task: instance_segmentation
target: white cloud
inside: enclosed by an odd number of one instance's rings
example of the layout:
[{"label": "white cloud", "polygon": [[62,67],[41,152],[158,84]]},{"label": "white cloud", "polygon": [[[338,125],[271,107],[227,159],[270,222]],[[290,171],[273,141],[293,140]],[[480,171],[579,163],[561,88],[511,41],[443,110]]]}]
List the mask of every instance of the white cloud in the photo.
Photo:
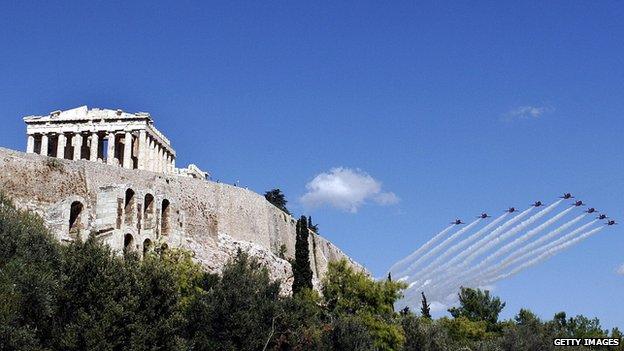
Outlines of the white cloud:
[{"label": "white cloud", "polygon": [[372,177],[362,170],[340,167],[331,169],[329,172],[319,174],[306,185],[307,192],[302,196],[301,201],[306,207],[316,207],[324,205],[329,205],[336,208],[354,213],[365,203],[370,200],[382,205],[388,205],[397,203],[399,199],[394,193],[382,191],[382,183]]},{"label": "white cloud", "polygon": [[624,264],[618,268],[617,273],[620,275],[624,275]]},{"label": "white cloud", "polygon": [[514,109],[504,114],[503,117],[508,120],[520,119],[524,120],[529,119],[536,119],[547,113],[552,112],[554,109],[550,107],[542,106],[521,106]]}]

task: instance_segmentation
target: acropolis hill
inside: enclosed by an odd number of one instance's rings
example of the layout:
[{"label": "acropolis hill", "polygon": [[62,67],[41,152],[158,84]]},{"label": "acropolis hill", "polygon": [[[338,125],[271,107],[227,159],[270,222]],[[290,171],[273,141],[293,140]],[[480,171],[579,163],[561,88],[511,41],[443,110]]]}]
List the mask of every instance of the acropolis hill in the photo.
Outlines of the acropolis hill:
[{"label": "acropolis hill", "polygon": [[[85,239],[91,233],[118,252],[134,250],[141,255],[156,248],[178,247],[191,250],[197,260],[209,271],[218,272],[239,247],[257,257],[268,266],[272,277],[282,279],[284,291],[288,291],[293,279],[288,259],[294,257],[295,235],[295,219],[269,203],[262,195],[243,188],[210,181],[207,173],[192,165],[178,169],[175,164],[176,154],[169,140],[155,128],[151,116],[146,113],[129,113],[118,110],[92,109],[83,106],[67,111],[55,111],[46,116],[31,116],[23,118],[27,125],[27,153],[0,148],[0,190],[10,197],[18,207],[39,213],[51,231],[60,241],[67,242],[80,238]],[[316,286],[327,269],[328,262],[345,258],[357,267],[361,267],[325,238],[311,232],[310,241],[310,260]]]}]

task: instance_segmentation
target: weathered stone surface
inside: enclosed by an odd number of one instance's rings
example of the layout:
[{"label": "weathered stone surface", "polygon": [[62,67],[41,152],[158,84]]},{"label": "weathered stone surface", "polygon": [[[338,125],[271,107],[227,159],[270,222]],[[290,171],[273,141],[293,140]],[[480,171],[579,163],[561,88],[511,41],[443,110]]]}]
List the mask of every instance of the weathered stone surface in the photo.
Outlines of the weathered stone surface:
[{"label": "weathered stone surface", "polygon": [[[85,160],[72,161],[19,152],[0,148],[0,189],[13,199],[19,207],[33,210],[42,216],[53,233],[62,241],[73,240],[77,232],[83,238],[92,232],[114,249],[121,251],[127,243],[130,249],[142,251],[145,245],[149,249],[156,247],[180,247],[192,250],[196,259],[209,271],[218,272],[239,248],[256,256],[269,267],[272,277],[282,279],[285,292],[289,291],[292,280],[291,268],[287,260],[294,257],[295,233],[295,220],[265,200],[263,196],[243,188],[187,177],[143,170],[132,170]],[[310,239],[310,258],[316,287],[326,271],[328,262],[345,258],[358,268],[363,269],[329,241],[313,233]],[[70,208],[74,202],[80,202],[85,208],[74,220],[70,215]],[[135,194],[130,202],[126,195],[129,188]],[[285,259],[278,257],[283,245]]]}]

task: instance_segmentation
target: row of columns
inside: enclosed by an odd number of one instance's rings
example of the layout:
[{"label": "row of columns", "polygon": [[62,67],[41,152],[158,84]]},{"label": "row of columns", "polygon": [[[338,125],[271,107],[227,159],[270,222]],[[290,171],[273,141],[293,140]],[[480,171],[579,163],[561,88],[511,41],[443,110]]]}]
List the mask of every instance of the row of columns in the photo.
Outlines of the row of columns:
[{"label": "row of columns", "polygon": [[[139,130],[136,141],[132,132],[128,131],[123,131],[123,155],[119,161],[116,156],[117,152],[117,135],[122,133],[113,132],[109,132],[106,138],[108,142],[106,153],[106,160],[104,160],[107,164],[118,165],[128,169],[140,169],[166,173],[173,173],[175,169],[175,157],[170,151],[145,132],[147,130]],[[98,161],[100,145],[100,134],[96,132],[86,136],[81,133],[71,133],[71,144],[73,147],[73,153],[69,158],[73,160],[78,160],[82,159],[82,149],[85,137],[90,139],[89,148],[89,153],[87,158],[91,161]],[[60,158],[64,158],[68,139],[66,133],[53,133],[58,136],[56,150],[56,157]],[[49,142],[49,134],[41,134],[40,149],[39,155],[48,156]],[[29,134],[27,142],[27,153],[35,153],[35,135]],[[132,157],[135,150],[137,151],[135,154],[137,160],[136,168]]]}]

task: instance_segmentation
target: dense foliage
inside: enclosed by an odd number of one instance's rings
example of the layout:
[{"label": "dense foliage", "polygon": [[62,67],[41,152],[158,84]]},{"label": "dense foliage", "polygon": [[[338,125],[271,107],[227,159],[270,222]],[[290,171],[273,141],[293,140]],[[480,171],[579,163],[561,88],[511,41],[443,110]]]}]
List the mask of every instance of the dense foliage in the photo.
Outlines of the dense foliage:
[{"label": "dense foliage", "polygon": [[[610,333],[601,328],[599,321],[581,316],[571,317],[559,312],[551,321],[543,321],[528,310],[521,310],[513,320],[499,321],[498,314],[505,305],[499,299],[479,290],[462,289],[459,307],[452,309],[453,318],[432,319],[416,315],[405,308],[397,314],[393,308],[405,285],[391,279],[375,281],[343,261],[330,264],[323,284],[322,295],[304,287],[292,297],[280,295],[280,282],[271,281],[266,269],[254,259],[241,252],[229,262],[220,275],[205,273],[192,259],[190,253],[174,250],[148,254],[142,260],[130,253],[123,257],[114,254],[95,239],[61,245],[48,233],[37,216],[17,210],[0,194],[0,350],[382,350],[553,350],[552,337],[603,337]],[[621,334],[616,328],[610,335],[621,338]]]},{"label": "dense foliage", "polygon": [[280,189],[276,188],[265,192],[264,196],[265,196],[266,200],[284,212],[288,214],[290,214],[290,213],[286,206],[287,202],[286,198],[282,191]]},{"label": "dense foliage", "polygon": [[310,263],[309,254],[309,231],[307,225],[308,221],[305,216],[302,216],[296,223],[295,259],[292,263],[293,279],[292,291],[296,294],[305,289],[312,289],[312,282],[313,274]]}]

